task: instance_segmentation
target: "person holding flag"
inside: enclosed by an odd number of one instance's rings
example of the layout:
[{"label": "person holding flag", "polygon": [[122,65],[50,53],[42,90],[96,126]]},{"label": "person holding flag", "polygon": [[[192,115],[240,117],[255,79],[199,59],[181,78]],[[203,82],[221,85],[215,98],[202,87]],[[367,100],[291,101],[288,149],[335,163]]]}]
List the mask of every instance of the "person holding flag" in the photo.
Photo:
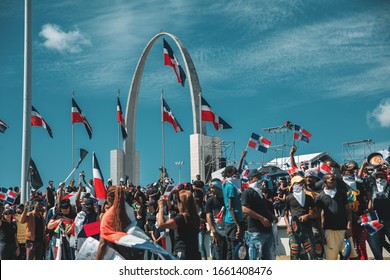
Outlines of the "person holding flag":
[{"label": "person holding flag", "polygon": [[383,226],[377,231],[374,230],[373,233],[367,236],[367,240],[375,259],[378,260],[383,260],[383,249],[385,241],[385,235],[390,240],[390,186],[387,181],[389,175],[380,167],[372,173],[372,177],[375,181],[371,183],[372,189],[372,197],[369,203],[368,209],[371,211],[375,210],[377,212],[378,218],[380,222]]}]

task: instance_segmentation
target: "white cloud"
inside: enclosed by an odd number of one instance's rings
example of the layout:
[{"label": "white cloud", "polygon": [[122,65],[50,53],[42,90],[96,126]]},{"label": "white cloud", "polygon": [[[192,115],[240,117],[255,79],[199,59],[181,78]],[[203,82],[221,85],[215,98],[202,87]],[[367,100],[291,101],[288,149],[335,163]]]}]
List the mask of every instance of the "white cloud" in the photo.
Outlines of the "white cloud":
[{"label": "white cloud", "polygon": [[61,53],[78,53],[82,51],[82,47],[91,45],[90,39],[88,39],[77,29],[73,31],[65,32],[58,25],[52,24],[46,24],[42,26],[42,31],[38,34],[46,40],[43,44],[46,48],[57,51]]},{"label": "white cloud", "polygon": [[373,121],[378,123],[382,127],[390,127],[390,98],[387,98],[382,100],[380,104],[371,112],[370,111],[367,115],[368,122],[370,123]]}]

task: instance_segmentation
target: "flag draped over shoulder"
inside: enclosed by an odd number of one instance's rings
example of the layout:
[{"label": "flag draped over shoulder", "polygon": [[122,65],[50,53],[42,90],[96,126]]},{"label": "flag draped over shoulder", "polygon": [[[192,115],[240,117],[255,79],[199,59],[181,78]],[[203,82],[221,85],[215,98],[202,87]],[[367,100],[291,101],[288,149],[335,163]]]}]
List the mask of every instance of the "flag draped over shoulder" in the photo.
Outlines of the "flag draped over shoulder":
[{"label": "flag draped over shoulder", "polygon": [[86,129],[90,140],[92,137],[92,128],[87,119],[83,114],[80,108],[72,96],[72,123],[84,123]]},{"label": "flag draped over shoulder", "polygon": [[164,65],[170,66],[173,67],[175,73],[177,77],[178,83],[182,84],[183,87],[186,77],[184,70],[183,70],[175,56],[172,49],[165,39],[163,39],[164,55]]},{"label": "flag draped over shoulder", "polygon": [[164,122],[168,122],[172,124],[174,128],[175,132],[180,132],[184,131],[174,116],[170,108],[164,99],[162,99],[163,105],[163,114],[162,118]]},{"label": "flag draped over shoulder", "polygon": [[32,106],[31,117],[31,125],[34,126],[40,126],[46,129],[50,137],[53,138],[53,136],[52,131],[50,127],[44,119],[39,113],[34,106]]},{"label": "flag draped over shoulder", "polygon": [[206,100],[202,97],[201,98],[201,115],[202,121],[207,121],[212,122],[213,125],[216,130],[227,129],[231,129],[232,127],[225,121],[214,112],[211,107]]},{"label": "flag draped over shoulder", "polygon": [[269,147],[270,147],[271,141],[253,132],[248,142],[247,146],[257,150],[261,152],[265,153],[267,152]]},{"label": "flag draped over shoulder", "polygon": [[9,127],[4,121],[0,120],[0,132],[3,133],[4,133],[7,128],[9,128]]},{"label": "flag draped over shoulder", "polygon": [[95,193],[95,196],[97,199],[106,200],[107,196],[107,191],[104,184],[104,180],[102,175],[98,161],[94,152],[93,153],[92,161],[93,171],[93,177]]},{"label": "flag draped over shoulder", "polygon": [[123,117],[121,104],[120,102],[119,95],[117,98],[117,118],[118,124],[119,122],[121,126],[121,130],[123,139],[126,139],[128,135],[125,127],[125,121]]},{"label": "flag draped over shoulder", "polygon": [[296,140],[300,140],[306,143],[309,143],[309,139],[312,135],[305,129],[300,126],[295,124],[294,127],[294,139]]}]

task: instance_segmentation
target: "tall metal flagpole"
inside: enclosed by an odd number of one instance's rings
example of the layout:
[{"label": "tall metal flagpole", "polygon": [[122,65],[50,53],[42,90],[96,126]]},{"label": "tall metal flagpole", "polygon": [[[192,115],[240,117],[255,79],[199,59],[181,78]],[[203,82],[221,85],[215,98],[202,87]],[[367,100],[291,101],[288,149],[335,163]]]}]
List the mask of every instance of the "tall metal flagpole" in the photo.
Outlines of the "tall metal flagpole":
[{"label": "tall metal flagpole", "polygon": [[[116,171],[117,169],[117,175],[116,173],[117,181],[118,186],[120,182],[119,181],[119,161],[120,139],[120,128],[121,124],[119,119],[118,119],[117,119],[118,124],[118,136],[117,153],[117,157],[116,155],[117,163],[116,161],[117,166]],[[119,100],[120,96],[120,89],[118,89],[117,93],[117,97]],[[118,118],[118,108],[117,109],[117,117]],[[116,105],[119,106],[119,104]]]},{"label": "tall metal flagpole", "polygon": [[199,111],[200,129],[200,150],[200,171],[201,179],[204,180],[205,180],[204,173],[203,152],[203,130],[202,111],[202,104],[201,99],[202,101],[202,94],[200,90],[199,95]]},{"label": "tall metal flagpole", "polygon": [[[71,146],[72,152],[72,171],[74,168],[74,123],[72,120],[72,148]],[[74,89],[72,92],[72,100],[74,97]],[[72,173],[72,179],[74,179],[74,175]],[[74,112],[70,113],[73,114],[73,113]],[[72,106],[73,108],[73,103]]]},{"label": "tall metal flagpole", "polygon": [[32,30],[31,26],[32,16],[32,0],[25,0],[25,14],[24,37],[25,41],[24,44],[24,77],[23,100],[24,100],[23,107],[23,115],[22,148],[22,155],[21,178],[21,203],[25,203],[25,201],[29,199],[28,190],[28,186],[27,182],[28,180],[29,166],[31,155],[31,117],[32,95]]},{"label": "tall metal flagpole", "polygon": [[162,173],[165,173],[165,151],[164,134],[164,129],[163,108],[163,88],[161,91],[161,115],[162,133],[162,169],[163,167]]}]

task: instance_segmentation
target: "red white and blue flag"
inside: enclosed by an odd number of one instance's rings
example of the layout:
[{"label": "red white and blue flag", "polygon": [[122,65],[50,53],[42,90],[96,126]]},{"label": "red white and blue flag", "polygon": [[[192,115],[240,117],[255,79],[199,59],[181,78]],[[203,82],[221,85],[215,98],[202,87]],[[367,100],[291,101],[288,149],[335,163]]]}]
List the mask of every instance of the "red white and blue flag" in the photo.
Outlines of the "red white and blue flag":
[{"label": "red white and blue flag", "polygon": [[44,119],[39,113],[34,106],[32,106],[31,117],[31,125],[34,126],[38,126],[42,127],[46,129],[50,137],[53,138],[53,136],[52,131],[50,127]]},{"label": "red white and blue flag", "polygon": [[128,135],[125,127],[125,121],[123,117],[121,104],[120,102],[119,95],[117,98],[117,118],[118,124],[119,122],[121,126],[121,130],[123,139],[126,139]]},{"label": "red white and blue flag", "polygon": [[363,214],[360,216],[357,222],[361,224],[362,225],[371,221],[378,220],[379,220],[378,216],[376,211],[370,211],[370,212]]},{"label": "red white and blue flag", "polygon": [[72,96],[72,118],[72,124],[75,123],[84,123],[86,129],[88,134],[90,140],[92,137],[92,128],[87,119],[83,114],[80,108]]},{"label": "red white and blue flag", "polygon": [[261,152],[265,153],[267,152],[269,147],[270,147],[271,141],[253,132],[248,142],[247,146],[257,150]]},{"label": "red white and blue flag", "polygon": [[306,143],[309,143],[309,139],[312,135],[305,129],[300,126],[295,124],[294,127],[294,139],[296,140],[300,140]]},{"label": "red white and blue flag", "polygon": [[164,55],[164,65],[172,66],[177,77],[178,83],[182,84],[183,87],[186,77],[184,70],[183,70],[174,54],[172,49],[165,39],[163,39]]},{"label": "red white and blue flag", "polygon": [[325,174],[332,173],[334,172],[334,169],[326,164],[325,163],[321,163],[319,168],[318,171],[318,177],[322,179]]},{"label": "red white and blue flag", "polygon": [[4,133],[7,128],[9,128],[9,127],[4,121],[0,120],[0,132],[3,133]]},{"label": "red white and blue flag", "polygon": [[0,189],[0,200],[3,200],[5,203],[12,204],[10,205],[14,204],[16,199],[17,195],[15,192],[9,189],[2,187]]},{"label": "red white and blue flag", "polygon": [[247,177],[250,171],[250,168],[247,162],[244,159],[243,168],[243,169],[241,173],[241,189],[243,190],[248,188],[249,186],[249,181],[248,177]]},{"label": "red white and blue flag", "polygon": [[232,127],[225,121],[214,112],[211,107],[206,100],[202,97],[201,98],[201,109],[202,121],[207,121],[212,122],[213,125],[216,130],[227,129],[231,129]]},{"label": "red white and blue flag", "polygon": [[287,170],[289,175],[291,175],[299,172],[300,171],[297,166],[292,166]]},{"label": "red white and blue flag", "polygon": [[177,120],[176,119],[172,112],[170,108],[164,99],[162,99],[163,103],[163,114],[162,116],[163,122],[168,122],[172,124],[174,128],[175,132],[180,132],[184,131]]},{"label": "red white and blue flag", "polygon": [[362,225],[366,228],[366,229],[369,234],[372,235],[379,231],[384,225],[383,224],[378,221],[380,220],[373,220],[375,221],[370,221]]},{"label": "red white and blue flag", "polygon": [[106,200],[107,196],[107,191],[104,184],[104,181],[99,164],[94,152],[93,153],[92,161],[93,171],[93,179],[94,183],[95,197],[98,199],[102,200]]}]

